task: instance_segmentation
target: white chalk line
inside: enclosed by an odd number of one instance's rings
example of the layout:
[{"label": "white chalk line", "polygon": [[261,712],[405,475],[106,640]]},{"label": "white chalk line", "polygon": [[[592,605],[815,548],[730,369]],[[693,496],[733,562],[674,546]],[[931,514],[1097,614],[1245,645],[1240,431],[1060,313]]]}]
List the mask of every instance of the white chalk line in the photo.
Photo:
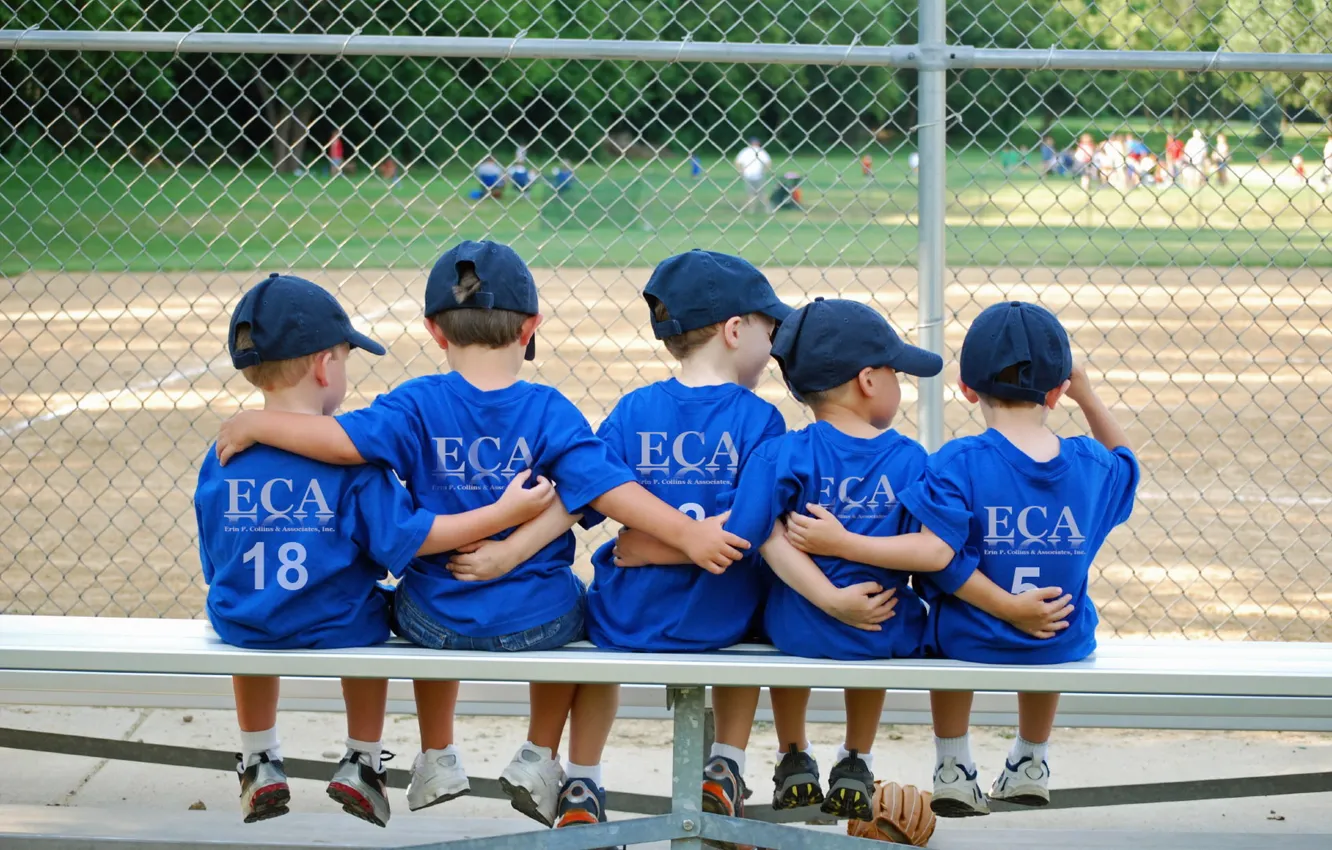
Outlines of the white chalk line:
[{"label": "white chalk line", "polygon": [[[230,357],[224,355],[199,366],[181,370],[176,370],[163,377],[140,382],[118,390],[91,392],[81,397],[78,401],[0,429],[0,436],[12,440],[19,434],[37,425],[63,418],[81,410],[97,409],[109,406],[116,399],[126,396],[144,396],[181,381],[190,381],[230,362]],[[416,301],[403,299],[371,313],[352,316],[353,324],[370,323],[403,307],[420,308]]]}]

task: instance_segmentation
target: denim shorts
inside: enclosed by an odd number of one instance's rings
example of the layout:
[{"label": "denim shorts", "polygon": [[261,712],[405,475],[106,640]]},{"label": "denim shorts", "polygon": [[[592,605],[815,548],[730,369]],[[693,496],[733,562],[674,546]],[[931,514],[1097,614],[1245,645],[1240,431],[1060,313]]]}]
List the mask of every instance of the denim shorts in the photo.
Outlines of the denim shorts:
[{"label": "denim shorts", "polygon": [[552,650],[585,638],[586,593],[580,591],[578,601],[571,610],[551,621],[513,634],[487,637],[474,637],[457,632],[436,622],[408,596],[399,591],[396,595],[393,617],[393,629],[395,633],[419,646],[431,649],[509,652]]}]

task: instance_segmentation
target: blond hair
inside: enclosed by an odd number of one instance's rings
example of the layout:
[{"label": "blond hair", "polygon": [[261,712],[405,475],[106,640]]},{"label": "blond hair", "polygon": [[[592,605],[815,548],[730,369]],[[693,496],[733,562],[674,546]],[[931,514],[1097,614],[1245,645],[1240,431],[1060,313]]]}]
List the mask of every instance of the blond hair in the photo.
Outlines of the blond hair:
[{"label": "blond hair", "polygon": [[[441,311],[430,318],[451,345],[464,346],[478,345],[494,349],[508,347],[520,338],[522,327],[529,315],[510,310],[469,308],[464,306],[458,309]],[[454,298],[460,305],[480,289],[482,283],[471,263],[460,263],[458,269],[459,281],[453,288]]]},{"label": "blond hair", "polygon": [[[308,373],[318,356],[324,353],[323,351],[295,358],[261,363],[242,369],[242,374],[250,384],[263,391],[269,392],[287,389],[299,383]],[[242,324],[237,327],[235,349],[241,351],[254,348],[250,325]],[[334,353],[334,359],[343,359],[350,351],[349,343],[342,343],[327,350]]]}]

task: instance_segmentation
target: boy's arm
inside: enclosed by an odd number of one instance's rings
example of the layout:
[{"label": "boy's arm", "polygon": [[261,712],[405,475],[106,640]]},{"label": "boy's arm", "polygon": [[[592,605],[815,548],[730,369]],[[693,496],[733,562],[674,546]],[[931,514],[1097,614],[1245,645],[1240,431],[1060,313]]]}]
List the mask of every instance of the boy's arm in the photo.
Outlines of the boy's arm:
[{"label": "boy's arm", "polygon": [[429,555],[452,551],[472,543],[483,540],[506,529],[527,523],[547,511],[555,500],[554,488],[548,480],[541,476],[530,489],[523,486],[531,475],[531,470],[524,470],[515,476],[496,503],[458,514],[437,516],[426,539],[418,550],[416,555]]},{"label": "boy's arm", "polygon": [[529,560],[548,545],[571,529],[580,517],[568,513],[558,499],[554,499],[539,516],[522,524],[503,540],[482,540],[457,547],[459,551],[449,559],[449,569],[457,579],[464,581],[486,581],[502,576]]},{"label": "boy's arm", "polygon": [[808,554],[828,556],[887,569],[925,573],[942,571],[953,560],[954,550],[926,527],[918,532],[883,537],[861,535],[847,531],[835,516],[819,504],[806,504],[810,517],[793,512],[788,514],[786,535],[794,547]]},{"label": "boy's arm", "polygon": [[734,561],[744,556],[742,550],[751,547],[747,541],[724,530],[720,517],[696,521],[657,498],[636,482],[626,482],[600,495],[589,503],[595,510],[631,528],[651,528],[653,536],[683,552],[689,561],[710,572],[721,573]]},{"label": "boy's arm", "polygon": [[331,416],[271,411],[248,410],[239,412],[221,425],[216,449],[220,465],[225,465],[233,456],[258,443],[334,465],[358,465],[366,462],[341,425]]},{"label": "boy's arm", "polygon": [[680,565],[689,563],[689,557],[684,552],[657,539],[648,533],[625,527],[621,529],[617,536],[613,552],[613,563],[619,567],[638,567],[650,565]]},{"label": "boy's arm", "polygon": [[808,601],[830,616],[847,625],[867,631],[882,631],[880,623],[892,617],[897,603],[894,589],[885,590],[878,583],[866,582],[843,588],[836,587],[809,557],[796,549],[789,543],[779,521],[760,550],[763,559],[781,580]]},{"label": "boy's arm", "polygon": [[1070,594],[1063,594],[1062,588],[1054,587],[1038,588],[1015,595],[1002,589],[978,569],[953,593],[956,597],[1034,637],[1048,639],[1070,626],[1066,619],[1074,612]]},{"label": "boy's arm", "polygon": [[1078,364],[1073,369],[1069,379],[1068,398],[1080,407],[1094,438],[1109,451],[1122,447],[1130,447],[1127,434],[1095,392],[1082,364]]}]

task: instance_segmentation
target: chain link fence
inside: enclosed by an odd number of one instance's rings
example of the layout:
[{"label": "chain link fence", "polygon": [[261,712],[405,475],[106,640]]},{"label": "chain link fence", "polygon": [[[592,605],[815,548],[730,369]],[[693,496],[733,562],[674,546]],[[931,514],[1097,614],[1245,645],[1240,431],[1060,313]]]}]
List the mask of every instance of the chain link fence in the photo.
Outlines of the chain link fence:
[{"label": "chain link fence", "polygon": [[[897,427],[931,445],[982,428],[978,413],[951,390],[965,327],[984,306],[1010,297],[1038,301],[1058,312],[1138,448],[1144,473],[1137,511],[1100,554],[1093,587],[1106,634],[1308,640],[1332,639],[1332,494],[1329,483],[1332,144],[1329,139],[1332,10],[1308,0],[1159,0],[1159,4],[1070,0],[723,0],[501,0],[356,3],[147,2],[33,3],[0,2],[0,395],[0,610],[12,613],[198,617],[204,602],[191,501],[197,467],[223,419],[258,399],[225,357],[226,318],[243,290],[271,270],[294,270],[332,289],[390,354],[353,358],[348,408],[442,364],[419,322],[425,269],[461,237],[509,241],[533,265],[547,318],[535,378],[561,388],[595,424],[626,390],[670,374],[638,293],[656,261],[692,246],[738,253],[764,268],[789,303],[833,295],[866,300],[951,363],[943,377],[906,389]],[[735,162],[753,136],[773,162],[752,190]],[[772,374],[760,387],[796,427],[809,420]],[[1061,410],[1052,423],[1067,434],[1083,427]]]}]

